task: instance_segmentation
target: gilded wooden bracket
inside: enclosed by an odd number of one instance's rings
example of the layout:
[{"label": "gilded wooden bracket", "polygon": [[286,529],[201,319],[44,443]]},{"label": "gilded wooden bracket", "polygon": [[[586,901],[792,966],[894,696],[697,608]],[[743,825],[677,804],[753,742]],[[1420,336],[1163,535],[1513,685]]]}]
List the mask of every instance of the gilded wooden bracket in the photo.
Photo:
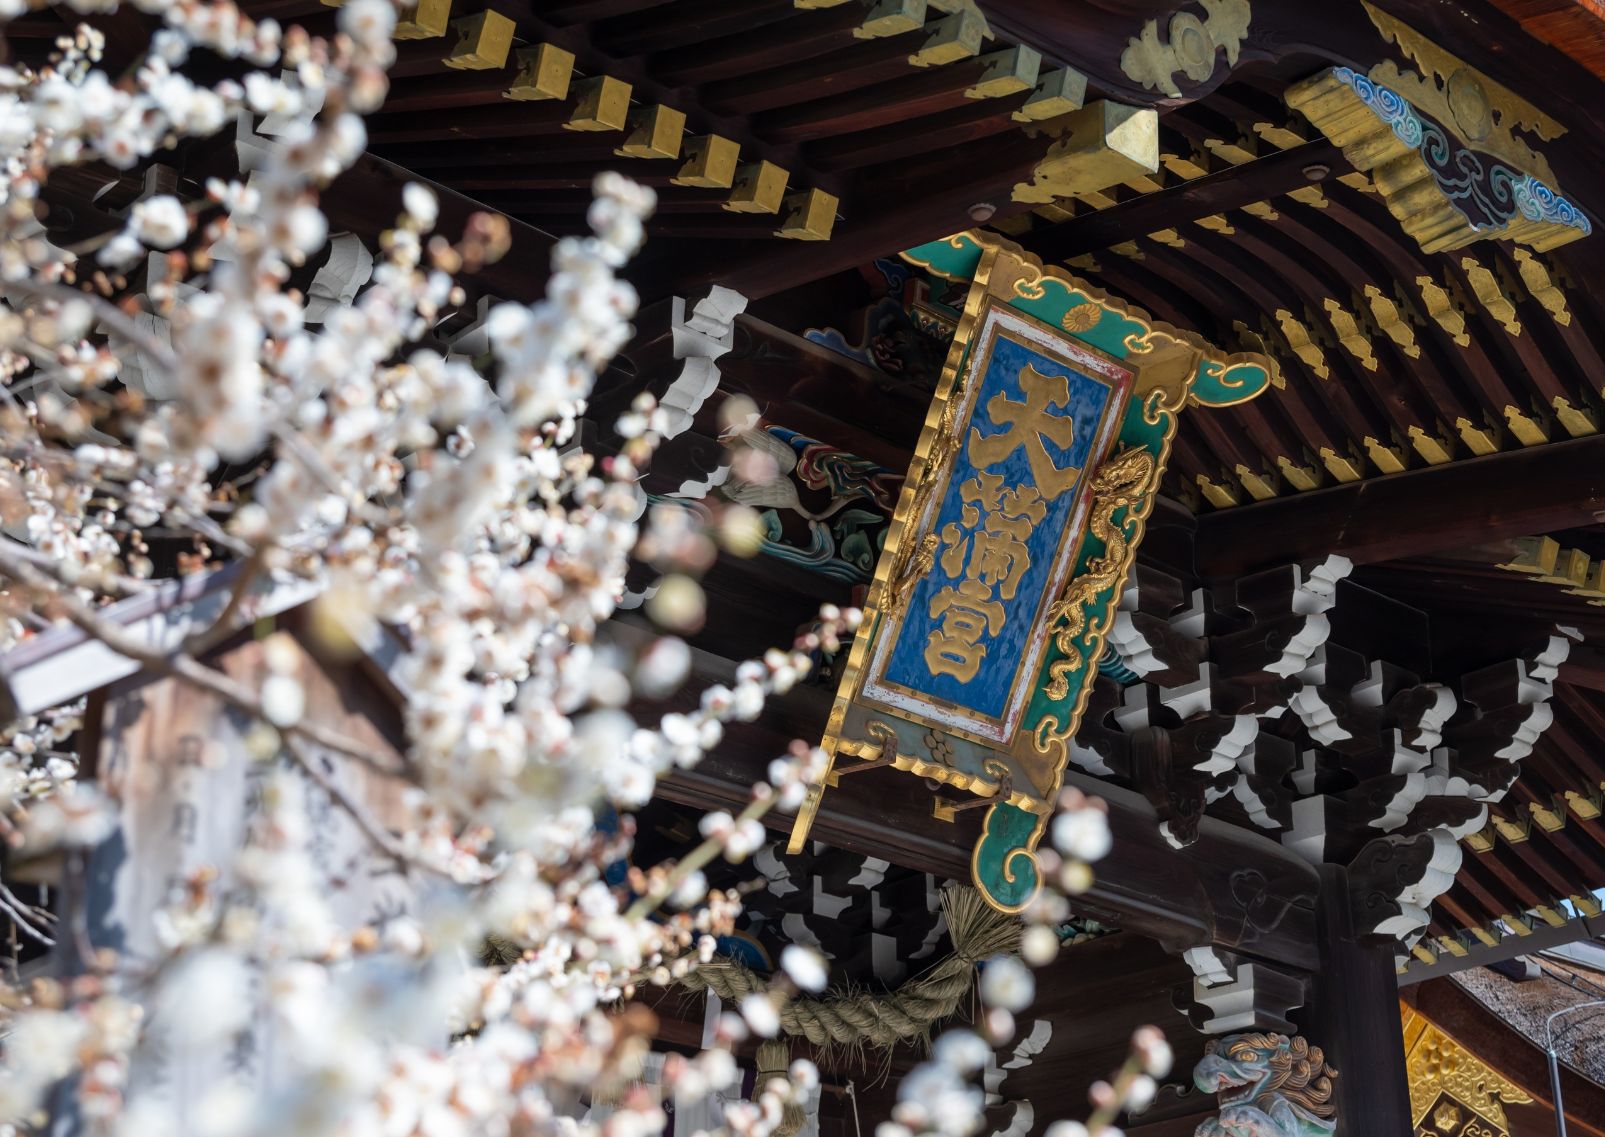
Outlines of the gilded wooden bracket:
[{"label": "gilded wooden bracket", "polygon": [[559,100],[567,98],[576,60],[574,54],[552,44],[541,44],[519,49],[516,54],[519,72],[512,85],[504,91],[504,98],[521,101]]},{"label": "gilded wooden bracket", "polygon": [[418,4],[398,20],[393,34],[395,39],[422,39],[443,36],[450,23],[451,0],[419,0]]},{"label": "gilded wooden bracket", "polygon": [[1168,22],[1166,39],[1161,39],[1157,20],[1151,19],[1145,23],[1139,35],[1131,38],[1121,57],[1121,69],[1130,79],[1174,97],[1183,94],[1174,77],[1179,73],[1195,84],[1207,81],[1216,70],[1218,53],[1224,53],[1228,67],[1235,66],[1251,20],[1250,0],[1198,0],[1204,15],[1202,19],[1192,11],[1177,11]]},{"label": "gilded wooden bracket", "polygon": [[1157,111],[1101,100],[1054,120],[1048,129],[1054,138],[1041,162],[1034,168],[1031,181],[1015,185],[1012,196],[1016,202],[1047,203],[1074,195],[1096,191],[1156,172],[1159,164]]}]

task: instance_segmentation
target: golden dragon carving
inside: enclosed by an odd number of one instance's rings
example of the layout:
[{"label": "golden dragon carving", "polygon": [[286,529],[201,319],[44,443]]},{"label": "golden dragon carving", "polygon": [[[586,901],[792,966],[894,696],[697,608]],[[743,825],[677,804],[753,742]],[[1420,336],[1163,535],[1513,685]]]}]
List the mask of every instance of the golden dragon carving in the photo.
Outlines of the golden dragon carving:
[{"label": "golden dragon carving", "polygon": [[1113,514],[1138,502],[1148,491],[1156,468],[1153,453],[1141,447],[1126,447],[1101,466],[1092,482],[1091,531],[1104,545],[1104,553],[1088,560],[1087,571],[1071,580],[1061,597],[1048,610],[1047,628],[1054,634],[1056,647],[1065,657],[1051,664],[1046,691],[1050,699],[1061,700],[1069,694],[1069,676],[1083,666],[1083,656],[1075,642],[1086,629],[1086,607],[1100,592],[1120,585],[1127,571],[1132,552],[1124,526],[1114,525]]}]

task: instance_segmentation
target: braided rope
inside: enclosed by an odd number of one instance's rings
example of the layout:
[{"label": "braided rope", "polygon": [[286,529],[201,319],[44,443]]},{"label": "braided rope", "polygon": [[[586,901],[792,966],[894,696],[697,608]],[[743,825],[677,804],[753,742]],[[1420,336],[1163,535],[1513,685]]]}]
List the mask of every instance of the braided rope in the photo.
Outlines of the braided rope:
[{"label": "braided rope", "polygon": [[[818,999],[800,998],[789,1001],[780,1011],[781,1026],[786,1035],[801,1036],[817,1046],[875,1047],[889,1049],[899,1043],[927,1039],[931,1026],[955,1013],[973,989],[976,962],[1017,950],[1022,930],[1017,920],[988,906],[976,890],[965,885],[945,889],[941,898],[954,951],[926,972],[890,993],[846,992]],[[724,1000],[738,1002],[745,996],[768,991],[769,981],[734,961],[721,959],[702,965],[680,981],[690,989],[711,991]]]}]

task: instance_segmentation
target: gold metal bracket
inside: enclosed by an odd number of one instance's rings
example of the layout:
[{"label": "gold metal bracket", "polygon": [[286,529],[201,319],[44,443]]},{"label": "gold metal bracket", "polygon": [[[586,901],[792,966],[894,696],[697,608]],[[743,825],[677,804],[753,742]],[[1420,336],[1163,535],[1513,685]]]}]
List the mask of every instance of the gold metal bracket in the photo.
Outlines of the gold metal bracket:
[{"label": "gold metal bracket", "polygon": [[1012,776],[1005,770],[1000,778],[997,789],[990,795],[976,797],[970,800],[955,802],[945,799],[938,794],[933,796],[932,813],[935,818],[947,822],[954,822],[959,812],[993,805],[1000,801],[1008,802],[1013,797],[1013,785]]},{"label": "gold metal bracket", "polygon": [[833,789],[839,785],[839,778],[893,765],[897,756],[895,747],[883,746],[874,758],[864,759],[846,768],[833,766],[824,783]]}]

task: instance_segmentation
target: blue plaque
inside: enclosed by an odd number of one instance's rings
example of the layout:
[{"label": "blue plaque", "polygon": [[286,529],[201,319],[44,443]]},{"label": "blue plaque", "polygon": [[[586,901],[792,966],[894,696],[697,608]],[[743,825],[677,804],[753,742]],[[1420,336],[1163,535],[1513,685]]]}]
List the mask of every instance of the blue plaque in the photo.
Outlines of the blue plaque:
[{"label": "blue plaque", "polygon": [[1046,607],[1064,591],[1085,527],[1091,476],[1117,433],[1134,377],[1122,364],[1005,305],[987,305],[960,386],[946,452],[937,457],[922,514],[909,520],[913,531],[935,537],[930,569],[895,606],[870,658],[860,699],[999,747],[1008,746],[1022,719],[1048,641],[1039,633]]},{"label": "blue plaque", "polygon": [[959,810],[982,805],[987,812],[972,860],[972,878],[990,904],[1014,912],[1029,904],[1042,880],[1035,853],[1058,798],[1075,733],[1090,696],[1124,582],[1159,485],[1181,412],[1187,405],[1226,406],[1256,397],[1276,380],[1275,362],[1251,353],[1225,354],[1193,333],[1164,325],[990,234],[969,232],[908,251],[904,257],[951,281],[970,280],[970,290],[876,571],[822,743],[833,763],[801,807],[789,848],[799,851],[827,787],[856,772],[888,766],[974,797],[966,802],[938,796],[935,815],[951,819]]}]

